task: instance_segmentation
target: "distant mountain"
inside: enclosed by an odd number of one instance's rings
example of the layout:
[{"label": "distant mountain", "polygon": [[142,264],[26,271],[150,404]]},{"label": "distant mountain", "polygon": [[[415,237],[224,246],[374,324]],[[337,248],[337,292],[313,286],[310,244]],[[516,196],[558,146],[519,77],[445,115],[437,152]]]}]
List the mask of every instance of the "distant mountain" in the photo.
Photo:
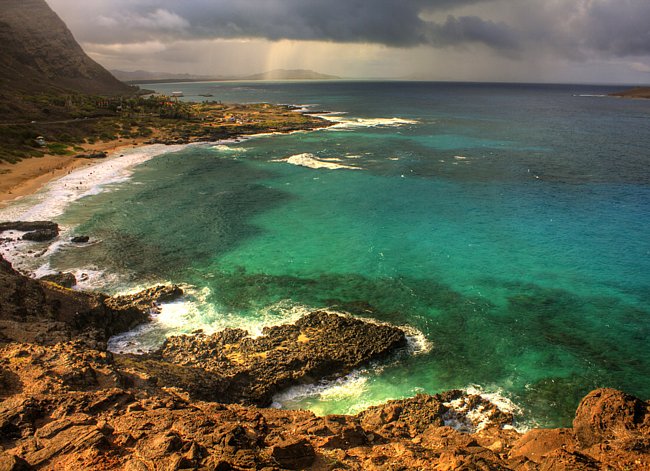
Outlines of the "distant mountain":
[{"label": "distant mountain", "polygon": [[243,76],[239,75],[227,76],[211,76],[187,74],[179,74],[160,72],[151,72],[140,70],[130,72],[118,70],[110,70],[119,79],[129,83],[154,83],[177,82],[216,81],[239,80],[245,81],[249,80],[253,81],[258,80],[335,80],[341,78],[336,76],[323,74],[311,70],[299,69],[289,70],[278,69],[257,74]]},{"label": "distant mountain", "polygon": [[650,99],[650,87],[638,87],[627,90],[621,91],[622,92],[611,93],[610,96],[620,97],[627,98],[639,98]]},{"label": "distant mountain", "polygon": [[145,82],[149,80],[158,81],[172,81],[176,80],[181,81],[206,81],[224,79],[227,77],[217,76],[210,76],[187,74],[188,73],[179,74],[160,72],[152,72],[141,70],[132,71],[110,70],[113,75],[120,80],[127,82]]},{"label": "distant mountain", "polygon": [[0,92],[6,98],[16,94],[65,93],[76,92],[100,95],[113,95],[133,93],[133,89],[112,76],[107,70],[87,56],[64,23],[44,0],[0,0]]},{"label": "distant mountain", "polygon": [[299,69],[288,70],[282,69],[275,69],[275,70],[243,77],[240,77],[241,80],[333,80],[340,79],[340,77],[331,75],[323,74],[311,70]]}]

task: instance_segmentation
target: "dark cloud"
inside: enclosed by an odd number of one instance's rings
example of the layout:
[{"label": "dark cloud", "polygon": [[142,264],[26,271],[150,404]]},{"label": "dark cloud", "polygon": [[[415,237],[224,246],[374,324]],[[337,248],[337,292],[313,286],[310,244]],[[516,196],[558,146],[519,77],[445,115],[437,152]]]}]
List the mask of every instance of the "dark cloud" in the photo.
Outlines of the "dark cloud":
[{"label": "dark cloud", "polygon": [[437,47],[462,47],[469,44],[482,44],[508,57],[523,57],[522,52],[545,52],[572,60],[583,60],[590,57],[639,56],[650,54],[650,0],[449,0],[87,0],[81,3],[76,0],[47,0],[62,13],[82,42],[102,44],[223,38],[264,38],[272,41],[281,39],[351,43],[368,43],[405,48],[422,45]]},{"label": "dark cloud", "polygon": [[446,22],[439,24],[431,24],[429,28],[429,33],[430,43],[434,45],[444,46],[467,43],[482,43],[500,51],[507,52],[516,52],[520,47],[520,38],[518,32],[503,22],[486,21],[476,16],[466,16],[460,17],[448,16]]},{"label": "dark cloud", "polygon": [[[190,1],[164,0],[117,0],[107,1],[93,0],[96,20],[75,25],[75,30],[82,41],[101,43],[115,42],[117,29],[120,41],[131,42],[166,39],[219,38],[253,38],[328,41],[350,43],[373,43],[396,47],[409,47],[426,44],[441,45],[454,45],[466,42],[478,42],[497,48],[514,49],[512,30],[504,23],[484,21],[478,17],[450,17],[440,23],[423,19],[424,15],[447,12],[459,7],[489,2],[493,0],[240,0],[194,0]],[[55,5],[71,4],[70,0],[51,0]]]},{"label": "dark cloud", "polygon": [[595,0],[590,3],[589,15],[585,19],[583,29],[584,45],[588,48],[614,56],[650,55],[650,0]]}]

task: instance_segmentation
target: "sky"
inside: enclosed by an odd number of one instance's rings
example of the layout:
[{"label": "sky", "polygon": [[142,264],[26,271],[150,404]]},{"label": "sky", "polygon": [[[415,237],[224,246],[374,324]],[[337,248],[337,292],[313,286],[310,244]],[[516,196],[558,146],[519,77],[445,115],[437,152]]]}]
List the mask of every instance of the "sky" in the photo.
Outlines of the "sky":
[{"label": "sky", "polygon": [[83,0],[46,0],[65,22],[88,54],[107,68],[129,71],[139,70],[219,76],[252,74],[275,69],[310,69],[347,78],[379,78],[475,81],[604,83],[650,84],[650,0]]}]

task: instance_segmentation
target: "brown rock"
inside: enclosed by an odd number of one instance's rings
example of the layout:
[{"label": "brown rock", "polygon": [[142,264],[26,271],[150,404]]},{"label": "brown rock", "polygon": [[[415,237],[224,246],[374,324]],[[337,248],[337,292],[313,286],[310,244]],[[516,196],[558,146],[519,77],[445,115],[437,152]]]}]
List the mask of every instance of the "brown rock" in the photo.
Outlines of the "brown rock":
[{"label": "brown rock", "polygon": [[175,432],[169,432],[154,436],[146,440],[141,440],[136,447],[138,454],[145,459],[150,459],[159,458],[181,449],[183,445],[182,439]]},{"label": "brown rock", "polygon": [[9,263],[0,256],[0,342],[15,341],[50,345],[60,342],[75,339],[84,340],[90,347],[99,348],[111,336],[130,329],[148,320],[151,309],[159,302],[168,300],[183,293],[178,287],[156,287],[134,295],[111,298],[102,294],[72,291],[51,283],[46,283],[31,279],[15,271]]},{"label": "brown rock", "polygon": [[316,455],[312,445],[306,439],[302,438],[283,441],[274,445],[271,450],[271,457],[283,468],[294,470],[299,470],[308,468],[314,462]]},{"label": "brown rock", "polygon": [[150,469],[146,463],[138,459],[131,459],[125,463],[124,467],[124,471],[150,471]]},{"label": "brown rock", "polygon": [[26,461],[19,457],[15,456],[11,454],[0,452],[0,471],[27,471],[32,469]]},{"label": "brown rock", "polygon": [[261,406],[271,405],[272,396],[281,390],[297,384],[310,383],[343,375],[371,361],[382,359],[407,343],[404,332],[396,327],[371,323],[345,316],[319,311],[304,316],[294,324],[277,326],[264,329],[262,337],[252,338],[242,329],[227,329],[209,336],[201,334],[168,338],[160,350],[135,366],[148,375],[157,377],[160,385],[177,386],[186,390],[195,398],[230,403],[236,402]]},{"label": "brown rock", "polygon": [[38,242],[43,242],[51,240],[58,236],[58,231],[47,229],[42,230],[38,230],[30,232],[25,233],[22,237],[23,240]]},{"label": "brown rock", "polygon": [[54,283],[66,288],[71,288],[77,284],[77,281],[75,275],[71,273],[66,273],[60,272],[55,274],[45,275],[38,280]]},{"label": "brown rock", "polygon": [[514,444],[508,456],[512,458],[522,457],[540,464],[546,455],[553,451],[574,443],[573,431],[569,429],[535,429],[528,432],[516,442]]},{"label": "brown rock", "polygon": [[577,452],[570,452],[562,449],[558,449],[549,453],[545,458],[539,467],[539,471],[595,471],[603,469],[599,464],[599,463],[588,456]]},{"label": "brown rock", "polygon": [[586,448],[605,440],[620,437],[624,437],[631,432],[643,431],[650,436],[650,404],[634,397],[617,390],[604,388],[593,391],[582,400],[576,412],[576,416],[573,422],[573,427],[580,446]]}]

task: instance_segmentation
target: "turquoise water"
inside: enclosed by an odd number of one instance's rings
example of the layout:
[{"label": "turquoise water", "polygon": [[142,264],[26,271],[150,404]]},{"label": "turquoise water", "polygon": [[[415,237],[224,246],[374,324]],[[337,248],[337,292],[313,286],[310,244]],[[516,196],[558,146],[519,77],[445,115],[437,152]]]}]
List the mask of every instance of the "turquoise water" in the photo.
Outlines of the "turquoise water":
[{"label": "turquoise water", "polygon": [[[154,158],[136,168],[131,179],[71,204],[59,220],[102,242],[83,248],[62,248],[49,261],[54,268],[101,267],[107,274],[101,288],[116,291],[160,280],[189,284],[192,292],[185,303],[167,307],[156,327],[129,338],[136,347],[159,343],[165,334],[235,325],[252,326],[291,318],[309,308],[326,307],[411,327],[422,333],[420,351],[363,371],[339,383],[297,390],[279,399],[286,407],[308,407],[320,413],[348,412],[381,400],[474,385],[507,397],[520,407],[525,421],[544,425],[567,425],[582,394],[597,386],[615,387],[650,398],[650,186],[650,102],[593,97],[611,89],[580,86],[335,82],[331,83],[181,84],[188,100],[207,92],[222,100],[310,104],[312,109],[338,112],[336,127],[309,133],[266,136],[235,143],[194,147]],[[179,84],[152,86],[161,90],[179,88]],[[341,169],[311,168],[324,163]]]}]

